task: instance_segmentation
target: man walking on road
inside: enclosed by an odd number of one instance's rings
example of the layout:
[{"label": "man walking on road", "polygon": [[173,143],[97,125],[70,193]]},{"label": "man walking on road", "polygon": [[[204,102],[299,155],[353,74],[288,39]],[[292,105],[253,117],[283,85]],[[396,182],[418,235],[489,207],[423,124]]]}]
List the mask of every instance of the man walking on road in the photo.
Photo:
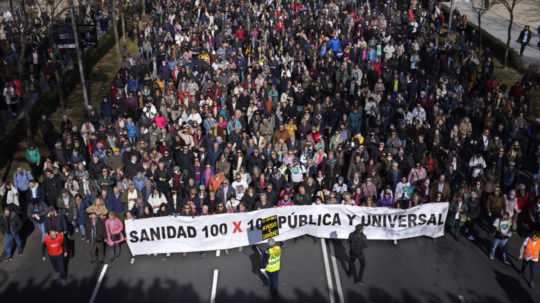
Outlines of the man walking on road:
[{"label": "man walking on road", "polygon": [[519,259],[522,260],[521,274],[524,275],[527,267],[529,271],[529,279],[525,278],[531,288],[534,288],[534,271],[537,264],[539,260],[540,252],[540,232],[535,231],[532,237],[527,237],[523,243],[521,247]]},{"label": "man walking on road", "polygon": [[[364,249],[367,248],[367,240],[363,232],[363,225],[357,225],[355,231],[350,234],[348,239],[350,246],[349,263],[349,267],[348,274],[353,276],[354,283],[362,282],[362,278],[365,267],[365,262]],[[360,266],[358,270],[356,270],[356,261],[359,261]]]},{"label": "man walking on road", "polygon": [[494,220],[493,226],[495,229],[495,237],[492,243],[492,247],[490,255],[490,259],[494,261],[497,248],[500,248],[502,252],[502,259],[505,264],[510,265],[507,257],[506,246],[512,234],[511,230],[512,226],[512,221],[508,212],[504,211],[502,218],[498,218]]},{"label": "man walking on road", "polygon": [[66,281],[66,269],[65,262],[64,258],[68,256],[65,247],[64,235],[62,232],[58,233],[54,230],[50,230],[48,234],[45,237],[44,244],[45,244],[50,261],[56,273],[59,274],[60,279],[64,282]]},{"label": "man walking on road", "polygon": [[269,247],[266,252],[268,259],[267,264],[265,268],[266,276],[268,277],[270,290],[272,296],[278,296],[278,285],[280,266],[281,249],[280,245],[276,243],[274,239],[269,239],[268,242]]},{"label": "man walking on road", "polygon": [[517,42],[520,43],[521,47],[520,48],[520,56],[522,56],[526,47],[531,39],[532,33],[528,25],[526,25],[522,31],[521,31]]},{"label": "man walking on road", "polygon": [[22,255],[23,245],[22,240],[19,233],[23,225],[20,217],[13,211],[8,208],[4,209],[4,215],[0,217],[0,232],[4,234],[4,255],[7,261],[11,261],[13,253],[13,241],[15,241],[19,255]]},{"label": "man walking on road", "polygon": [[93,211],[89,216],[89,221],[88,219],[86,229],[88,232],[88,239],[90,246],[90,255],[91,263],[96,263],[96,258],[99,263],[104,263],[105,257],[105,247],[106,231],[104,221],[104,219],[96,215]]}]

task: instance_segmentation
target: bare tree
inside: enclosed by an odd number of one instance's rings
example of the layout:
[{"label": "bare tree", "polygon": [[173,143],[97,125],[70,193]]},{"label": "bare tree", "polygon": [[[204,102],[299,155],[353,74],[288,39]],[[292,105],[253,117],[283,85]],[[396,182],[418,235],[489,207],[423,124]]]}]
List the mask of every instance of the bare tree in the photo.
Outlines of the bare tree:
[{"label": "bare tree", "polygon": [[77,26],[75,18],[75,9],[73,0],[70,0],[70,16],[72,28],[74,34],[74,38],[77,57],[78,65],[79,72],[81,85],[85,107],[85,111],[88,111],[89,107],[89,96],[87,88],[87,82],[86,84],[84,69],[82,59],[82,54],[81,47],[79,41]]},{"label": "bare tree", "polygon": [[24,68],[25,64],[24,63],[26,51],[28,46],[31,42],[31,36],[29,32],[28,18],[27,9],[27,4],[25,0],[22,0],[20,4],[21,8],[21,21],[19,27],[19,34],[20,51],[19,55],[17,68],[18,76],[22,83],[24,83],[23,79],[24,75]]},{"label": "bare tree", "polygon": [[507,37],[505,49],[504,62],[504,66],[506,67],[508,62],[508,58],[510,49],[510,44],[512,37],[512,29],[514,21],[514,13],[516,6],[523,0],[496,0],[498,1],[494,4],[501,4],[507,11],[509,15],[509,22],[507,30]]},{"label": "bare tree", "polygon": [[482,48],[482,16],[489,10],[490,6],[490,1],[488,0],[472,0],[471,2],[473,11],[477,14],[478,30],[478,40],[480,48]]},{"label": "bare tree", "polygon": [[[28,46],[32,43],[32,34],[31,30],[32,26],[30,24],[29,17],[30,19],[29,13],[27,9],[28,4],[25,0],[21,0],[20,5],[21,13],[21,18],[19,26],[19,35],[20,51],[18,60],[17,65],[17,74],[23,88],[23,91],[25,91],[27,86],[26,83],[24,67],[25,67],[25,57],[27,50]],[[24,120],[26,127],[26,139],[29,140],[32,138],[31,123],[29,114],[29,110],[23,109],[23,114]]]},{"label": "bare tree", "polygon": [[110,3],[109,10],[112,22],[114,38],[115,38],[116,49],[119,59],[120,63],[122,61],[122,57],[120,47],[120,41],[118,31],[118,23],[116,9],[117,5],[117,1],[115,0],[109,0],[109,5]]},{"label": "bare tree", "polygon": [[121,1],[119,5],[119,11],[121,22],[122,33],[122,37],[121,38],[124,43],[126,39],[126,31],[125,12],[125,6],[124,1]]},{"label": "bare tree", "polygon": [[40,15],[47,15],[47,18],[43,18],[45,22],[44,23],[47,29],[47,39],[52,42],[53,52],[51,59],[54,68],[55,86],[62,110],[66,110],[66,104],[63,91],[63,82],[58,65],[57,56],[59,53],[58,45],[54,41],[54,24],[63,19],[68,9],[67,2],[64,0],[50,0],[46,1],[36,1],[37,7],[40,11]]}]

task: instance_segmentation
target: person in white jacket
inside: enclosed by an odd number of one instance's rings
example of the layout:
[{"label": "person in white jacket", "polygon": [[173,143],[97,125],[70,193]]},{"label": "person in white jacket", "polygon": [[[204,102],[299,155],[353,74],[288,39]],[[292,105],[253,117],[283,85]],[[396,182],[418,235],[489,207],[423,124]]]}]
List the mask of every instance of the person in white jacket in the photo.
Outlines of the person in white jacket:
[{"label": "person in white jacket", "polygon": [[161,205],[164,203],[168,203],[165,195],[158,190],[160,189],[154,188],[154,189],[148,199],[148,203],[150,204],[153,210],[154,214],[157,214]]},{"label": "person in white jacket", "polygon": [[14,187],[11,182],[8,181],[0,186],[0,197],[6,196],[6,205],[9,206],[16,206],[17,208],[20,206],[19,201],[19,194],[17,188]]},{"label": "person in white jacket", "polygon": [[484,171],[484,170],[487,166],[485,161],[481,154],[477,153],[478,154],[473,155],[470,160],[468,164],[470,168],[472,171],[472,177],[475,178],[479,177],[479,176],[483,175]]},{"label": "person in white jacket", "polygon": [[410,182],[408,181],[407,176],[402,176],[402,177],[401,181],[396,184],[395,193],[395,198],[400,208],[407,208],[409,207],[409,203],[413,189],[413,188]]}]

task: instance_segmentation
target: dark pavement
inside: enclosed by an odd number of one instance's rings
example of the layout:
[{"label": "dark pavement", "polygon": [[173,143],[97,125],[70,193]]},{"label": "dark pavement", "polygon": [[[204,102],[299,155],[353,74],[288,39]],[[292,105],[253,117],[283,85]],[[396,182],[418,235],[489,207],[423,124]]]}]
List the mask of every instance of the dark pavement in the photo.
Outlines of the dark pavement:
[{"label": "dark pavement", "polygon": [[[499,261],[490,261],[487,255],[487,241],[472,242],[464,238],[457,242],[450,236],[438,239],[418,238],[400,241],[396,247],[391,241],[369,241],[366,251],[366,268],[362,283],[354,283],[346,272],[348,245],[345,241],[326,241],[326,263],[322,240],[308,237],[287,241],[283,249],[282,268],[280,275],[280,302],[328,302],[332,303],[353,302],[420,302],[493,303],[514,302],[518,303],[540,302],[538,289],[531,290],[513,267],[505,265]],[[211,302],[212,284],[216,269],[215,303],[234,302],[270,302],[271,298],[263,278],[258,272],[260,261],[258,254],[252,249],[221,251],[219,257],[214,252],[173,255],[167,258],[163,255],[137,257],[134,265],[130,264],[128,248],[124,245],[121,258],[108,266],[94,302]],[[48,261],[41,262],[37,233],[29,238],[29,244],[22,257],[16,256],[12,262],[0,263],[0,302],[89,302],[103,267],[90,264],[85,244],[77,240],[75,256],[69,262],[69,281],[65,287],[53,279],[52,269]],[[513,239],[509,250],[513,256],[517,255],[520,239]],[[540,278],[536,277],[536,283],[540,288]],[[519,261],[513,260],[514,264],[519,267]]]}]

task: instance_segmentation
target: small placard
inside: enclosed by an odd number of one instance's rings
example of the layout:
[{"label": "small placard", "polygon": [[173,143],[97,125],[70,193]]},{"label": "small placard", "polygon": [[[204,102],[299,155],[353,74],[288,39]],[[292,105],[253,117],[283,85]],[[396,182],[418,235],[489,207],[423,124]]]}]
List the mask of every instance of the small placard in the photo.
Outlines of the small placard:
[{"label": "small placard", "polygon": [[277,214],[272,216],[268,217],[262,219],[262,223],[261,227],[262,237],[263,240],[269,239],[275,237],[279,235],[279,231],[278,220]]}]

